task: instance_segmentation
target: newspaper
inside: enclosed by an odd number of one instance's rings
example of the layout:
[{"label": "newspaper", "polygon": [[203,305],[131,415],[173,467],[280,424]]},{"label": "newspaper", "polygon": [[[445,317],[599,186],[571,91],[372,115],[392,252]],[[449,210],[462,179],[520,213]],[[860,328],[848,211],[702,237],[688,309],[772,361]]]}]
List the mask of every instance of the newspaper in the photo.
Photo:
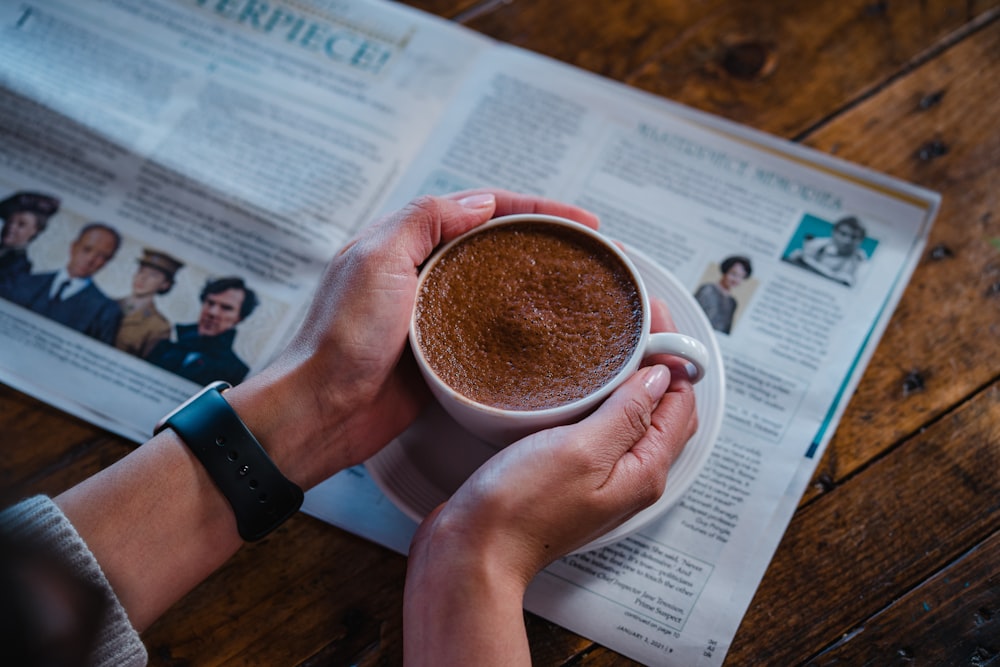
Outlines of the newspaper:
[{"label": "newspaper", "polygon": [[[164,0],[51,1],[0,6],[0,207],[6,224],[20,202],[48,223],[17,257],[0,247],[0,263],[16,257],[50,294],[90,222],[115,230],[118,248],[83,287],[117,319],[109,334],[92,313],[46,310],[0,273],[0,380],[138,443],[146,440],[155,421],[199,387],[199,376],[152,353],[180,347],[204,313],[206,286],[223,277],[242,280],[259,304],[228,332],[221,351],[236,381],[266,366],[301,318],[326,261],[361,225],[417,195],[489,185],[571,201],[600,215],[604,232],[645,253],[691,290],[711,321],[724,359],[727,399],[720,435],[690,490],[662,519],[608,547],[563,558],[537,577],[525,600],[526,609],[649,665],[719,665],[832,432],[916,264],[940,202],[936,194],[612,82],[407,8],[381,2]],[[405,554],[416,524],[392,504],[359,465],[309,491],[304,511]],[[152,298],[138,299],[140,276],[152,268],[169,279]],[[141,314],[150,333],[139,348],[119,339]]]}]

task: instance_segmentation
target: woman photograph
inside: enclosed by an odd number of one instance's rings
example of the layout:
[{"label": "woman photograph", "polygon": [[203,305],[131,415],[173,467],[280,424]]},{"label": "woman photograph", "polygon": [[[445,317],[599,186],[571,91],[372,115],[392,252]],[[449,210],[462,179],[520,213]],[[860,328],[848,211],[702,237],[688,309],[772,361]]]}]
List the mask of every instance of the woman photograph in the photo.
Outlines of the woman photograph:
[{"label": "woman photograph", "polygon": [[750,259],[744,256],[729,256],[723,260],[719,267],[721,276],[717,282],[702,284],[693,295],[708,317],[713,329],[726,334],[730,333],[738,303],[731,292],[752,275],[752,267]]},{"label": "woman photograph", "polygon": [[58,199],[44,194],[29,192],[16,192],[0,202],[0,218],[3,222],[0,234],[0,286],[7,284],[22,275],[29,273],[32,265],[27,256],[27,246],[47,227],[48,219],[58,211],[60,203]]}]

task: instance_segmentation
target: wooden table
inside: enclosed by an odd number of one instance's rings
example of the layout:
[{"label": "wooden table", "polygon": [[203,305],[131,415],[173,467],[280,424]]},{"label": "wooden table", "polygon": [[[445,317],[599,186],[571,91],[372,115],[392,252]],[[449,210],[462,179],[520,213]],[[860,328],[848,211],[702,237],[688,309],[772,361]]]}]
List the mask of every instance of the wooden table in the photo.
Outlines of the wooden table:
[{"label": "wooden table", "polygon": [[[728,0],[620,2],[428,0],[412,4],[487,34],[666,97],[805,144],[943,193],[943,204],[924,257],[758,590],[727,657],[727,665],[847,664],[1000,665],[1000,169],[1000,1]],[[178,604],[144,635],[154,665],[393,665],[401,663],[401,603],[406,559],[300,513],[266,541],[243,549],[229,564]],[[35,492],[54,494],[126,454],[133,446],[6,387],[0,389],[0,427],[5,435],[0,480],[4,501]],[[536,665],[621,665],[633,662],[528,613],[528,625]]]}]

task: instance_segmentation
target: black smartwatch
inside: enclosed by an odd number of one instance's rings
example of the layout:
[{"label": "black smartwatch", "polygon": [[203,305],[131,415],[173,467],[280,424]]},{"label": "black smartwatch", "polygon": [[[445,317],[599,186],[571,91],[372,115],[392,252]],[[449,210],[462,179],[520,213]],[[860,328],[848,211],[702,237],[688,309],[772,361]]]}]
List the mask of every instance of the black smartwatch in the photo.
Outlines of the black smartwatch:
[{"label": "black smartwatch", "polygon": [[232,507],[240,536],[244,541],[256,541],[268,534],[299,510],[303,501],[303,492],[298,486],[283,476],[256,439],[222,395],[223,391],[232,387],[228,382],[217,381],[210,384],[160,420],[154,430],[154,435],[166,428],[171,428],[193,452]]}]

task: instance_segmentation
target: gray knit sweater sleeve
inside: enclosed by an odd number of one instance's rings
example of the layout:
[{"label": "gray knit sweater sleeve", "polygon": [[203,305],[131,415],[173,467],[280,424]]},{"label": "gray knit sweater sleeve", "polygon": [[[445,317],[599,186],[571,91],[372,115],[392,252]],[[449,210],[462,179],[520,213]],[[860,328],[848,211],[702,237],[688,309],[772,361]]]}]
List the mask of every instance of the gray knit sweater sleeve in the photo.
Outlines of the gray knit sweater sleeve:
[{"label": "gray knit sweater sleeve", "polygon": [[109,604],[99,632],[97,645],[87,664],[94,667],[138,667],[146,665],[148,657],[139,635],[128,620],[125,610],[119,602],[93,554],[68,519],[50,498],[43,496],[35,496],[22,501],[0,513],[0,529],[16,540],[40,540],[49,552],[60,557],[72,571],[103,590]]}]

